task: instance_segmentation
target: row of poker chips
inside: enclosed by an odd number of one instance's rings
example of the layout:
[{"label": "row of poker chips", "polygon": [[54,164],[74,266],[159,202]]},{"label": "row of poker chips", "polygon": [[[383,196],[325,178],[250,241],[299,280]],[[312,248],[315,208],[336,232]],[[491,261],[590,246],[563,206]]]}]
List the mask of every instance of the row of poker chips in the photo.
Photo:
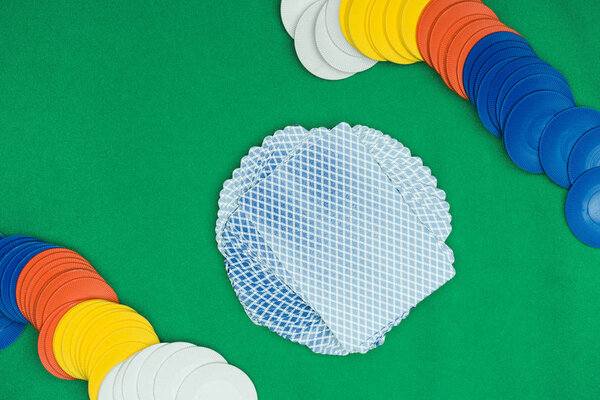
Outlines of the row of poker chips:
[{"label": "row of poker chips", "polygon": [[[159,339],[150,323],[131,308],[120,304],[115,292],[88,261],[74,251],[27,236],[0,237],[0,350],[9,347],[20,335],[29,322],[39,331],[38,352],[40,359],[46,370],[57,378],[69,380],[78,379],[87,380],[90,399],[95,400],[104,378],[115,366],[146,348],[159,343]],[[239,381],[227,375],[213,373],[206,378],[215,386],[242,393],[248,392],[247,382],[238,391]],[[192,392],[203,390],[199,380],[197,385],[193,386],[177,398],[182,399],[195,398]],[[251,400],[254,398],[241,394],[223,399]],[[173,370],[180,371],[177,366],[172,366]],[[152,397],[138,397],[148,399]]]},{"label": "row of poker chips", "polygon": [[131,399],[158,400],[217,399],[227,400],[242,399],[258,399],[252,382],[242,371],[228,364],[221,355],[210,349],[183,342],[154,344],[116,365],[108,374],[101,385],[98,400],[127,400]]},{"label": "row of poker chips", "polygon": [[[560,72],[538,57],[528,42],[519,34],[501,22],[493,11],[479,0],[309,0],[303,1],[283,0],[281,6],[282,19],[287,30],[296,23],[302,34],[295,37],[296,49],[300,59],[310,72],[325,79],[340,79],[350,76],[349,67],[332,74],[340,65],[341,55],[350,47],[367,59],[374,61],[389,61],[401,64],[424,61],[438,72],[448,87],[462,97],[471,101],[486,129],[503,140],[506,151],[513,162],[523,170],[534,173],[545,173],[555,183],[570,190],[566,203],[566,217],[572,231],[583,243],[600,248],[600,172],[595,168],[600,166],[600,111],[577,106],[568,82]],[[326,31],[337,47],[333,49],[322,45],[327,37]],[[337,7],[337,22],[331,17]],[[346,40],[341,45],[338,30]]]}]

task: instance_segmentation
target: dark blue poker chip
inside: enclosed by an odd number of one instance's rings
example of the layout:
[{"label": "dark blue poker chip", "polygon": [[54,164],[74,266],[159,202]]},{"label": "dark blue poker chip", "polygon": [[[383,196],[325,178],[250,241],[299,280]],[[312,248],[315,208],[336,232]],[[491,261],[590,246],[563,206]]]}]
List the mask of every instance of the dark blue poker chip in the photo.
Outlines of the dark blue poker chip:
[{"label": "dark blue poker chip", "polygon": [[44,243],[37,243],[21,248],[15,248],[4,257],[9,260],[7,266],[4,270],[0,279],[0,310],[15,321],[23,323],[28,323],[18,307],[16,300],[16,287],[19,275],[27,263],[35,256],[43,251],[57,247],[57,246]]},{"label": "dark blue poker chip", "polygon": [[11,321],[9,325],[2,329],[0,329],[0,350],[3,350],[11,345],[19,338],[23,331],[26,325],[18,322]]},{"label": "dark blue poker chip", "polygon": [[[7,260],[5,260],[5,257],[9,252],[18,247],[21,246],[34,243],[43,243],[42,241],[26,236],[17,235],[19,236],[12,236],[3,238],[0,242],[0,278],[2,275],[7,265]],[[5,313],[1,313],[8,318],[11,317]]]},{"label": "dark blue poker chip", "polygon": [[494,87],[493,83],[497,80],[498,74],[505,69],[507,65],[513,65],[513,69],[516,60],[522,65],[523,62],[533,62],[540,59],[536,57],[517,57],[519,58],[506,59],[502,60],[489,69],[481,81],[477,91],[476,101],[474,103],[481,121],[485,128],[491,133],[498,137],[501,137],[501,130],[497,128],[498,123],[495,119],[495,112],[490,114],[490,106],[489,101],[498,93],[491,94],[492,88]]},{"label": "dark blue poker chip", "polygon": [[568,166],[568,170],[569,178],[572,184],[587,170],[600,166],[600,128],[595,128],[585,133],[578,139],[573,148],[569,157]]},{"label": "dark blue poker chip", "polygon": [[[534,92],[545,90],[559,92],[570,98],[574,107],[575,101],[573,94],[569,85],[560,78],[554,75],[544,74],[537,74],[526,77],[515,84],[507,93],[500,107],[500,121],[505,121],[513,108],[521,99]],[[501,123],[501,128],[503,127],[502,122]]]},{"label": "dark blue poker chip", "polygon": [[504,82],[501,83],[496,100],[495,109],[496,115],[496,119],[499,123],[498,128],[502,131],[506,121],[501,119],[500,113],[502,104],[511,88],[520,81],[529,76],[539,74],[547,74],[554,75],[562,79],[566,84],[568,80],[556,69],[546,63],[543,64],[539,64],[527,65],[517,70],[505,78]]},{"label": "dark blue poker chip", "polygon": [[517,34],[510,32],[495,32],[483,38],[473,46],[466,59],[463,69],[463,82],[467,94],[469,98],[472,98],[471,90],[472,88],[470,85],[472,84],[471,77],[473,71],[478,71],[480,66],[490,55],[503,48],[510,47],[515,47],[520,45],[525,46],[530,46],[527,41]]},{"label": "dark blue poker chip", "polygon": [[520,43],[519,46],[504,48],[490,55],[480,67],[478,71],[474,71],[470,74],[473,81],[472,90],[473,97],[471,99],[472,103],[477,106],[476,102],[477,100],[482,81],[489,72],[493,68],[503,61],[509,61],[518,58],[528,58],[536,56],[531,48]]},{"label": "dark blue poker chip", "polygon": [[16,322],[27,323],[26,319],[19,320],[15,312],[12,308],[9,297],[10,289],[10,278],[14,270],[15,262],[19,257],[36,248],[44,245],[44,243],[40,241],[13,241],[14,246],[7,246],[0,250],[1,255],[0,258],[0,312],[9,318],[13,319]]},{"label": "dark blue poker chip", "polygon": [[540,160],[545,173],[552,181],[561,186],[567,188],[571,187],[571,182],[568,173],[568,165],[569,157],[577,141],[587,132],[595,128],[600,127],[600,111],[583,107],[574,107],[558,114],[548,123],[542,135],[540,143]]},{"label": "dark blue poker chip", "polygon": [[569,191],[566,202],[565,210],[567,221],[571,230],[576,237],[584,243],[592,247],[600,248],[600,166],[587,171],[577,179]]},{"label": "dark blue poker chip", "polygon": [[[496,111],[496,104],[501,87],[507,80],[512,75],[517,73],[523,69],[531,68],[537,65],[549,66],[548,63],[536,57],[524,57],[511,60],[500,68],[497,73],[487,85],[488,89],[488,99],[487,99],[489,119],[494,125],[494,133],[501,137],[502,133]],[[482,86],[484,83],[482,80]]]},{"label": "dark blue poker chip", "polygon": [[560,112],[574,105],[570,98],[561,93],[552,91],[540,91],[529,94],[519,101],[508,116],[503,137],[506,150],[509,156],[516,165],[526,171],[534,173],[544,173],[539,158],[539,144],[542,133],[549,121]]}]

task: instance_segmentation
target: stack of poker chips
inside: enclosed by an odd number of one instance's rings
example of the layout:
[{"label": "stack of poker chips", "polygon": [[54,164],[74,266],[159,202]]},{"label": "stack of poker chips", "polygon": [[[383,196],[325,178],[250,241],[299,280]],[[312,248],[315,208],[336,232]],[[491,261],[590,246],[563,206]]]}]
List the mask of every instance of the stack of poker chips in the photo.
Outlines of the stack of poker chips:
[{"label": "stack of poker chips", "polygon": [[332,129],[318,128],[309,131],[299,126],[290,126],[266,138],[261,147],[252,148],[221,192],[216,230],[218,246],[225,259],[226,269],[234,290],[250,319],[287,339],[305,345],[317,353],[331,355],[365,353],[383,344],[387,332],[408,316],[410,310],[454,277],[454,256],[446,241],[451,231],[451,218],[445,193],[420,158],[413,156],[408,148],[389,136],[365,126],[342,123]]},{"label": "stack of poker chips", "polygon": [[240,370],[228,364],[221,355],[210,349],[183,342],[154,344],[116,365],[105,378],[99,392],[98,400],[134,400],[138,399],[157,400],[189,400],[202,399],[225,400],[256,400],[257,396],[254,386],[248,377]]},{"label": "stack of poker chips", "polygon": [[[130,307],[119,304],[116,293],[91,265],[88,261],[74,251],[25,236],[0,237],[0,349],[8,348],[19,336],[29,322],[39,331],[38,352],[40,359],[46,370],[56,377],[67,380],[80,379],[88,381],[88,391],[90,399],[95,400],[107,374],[123,361],[134,357],[148,347],[159,344],[159,339],[150,323]],[[189,365],[202,366],[207,359],[200,357],[185,364],[170,365],[171,375],[162,378],[162,385],[183,390],[163,399],[184,400],[191,399],[215,386],[234,393],[228,399],[251,400],[254,387],[247,377],[234,367],[219,365],[218,369],[190,370]],[[131,398],[154,399],[151,395]],[[186,380],[188,374],[194,377]]]},{"label": "stack of poker chips", "polygon": [[448,87],[462,97],[471,101],[486,129],[503,140],[507,154],[518,167],[532,173],[545,173],[555,183],[570,190],[566,203],[567,220],[574,234],[583,242],[594,247],[600,247],[600,172],[595,168],[600,167],[600,111],[577,106],[567,80],[560,72],[538,57],[529,43],[515,31],[502,23],[491,9],[478,0],[283,0],[281,4],[282,19],[287,31],[294,37],[298,56],[305,67],[315,75],[325,79],[342,79],[371,67],[378,61],[389,61],[400,64],[424,61],[438,72]]}]

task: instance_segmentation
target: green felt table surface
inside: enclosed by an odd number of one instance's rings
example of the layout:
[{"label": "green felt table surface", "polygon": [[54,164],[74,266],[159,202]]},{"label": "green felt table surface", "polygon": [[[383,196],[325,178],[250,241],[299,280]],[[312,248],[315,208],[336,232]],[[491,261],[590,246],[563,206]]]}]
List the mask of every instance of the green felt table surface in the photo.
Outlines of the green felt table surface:
[{"label": "green felt table surface", "polygon": [[[215,349],[254,379],[261,400],[409,399],[600,399],[600,250],[585,247],[569,231],[564,216],[565,191],[544,176],[525,173],[511,163],[500,141],[482,129],[472,105],[449,91],[434,71],[424,64],[405,66],[382,64],[342,82],[319,81],[303,69],[279,20],[279,1],[24,1],[7,0],[0,2],[0,176],[1,192],[0,231],[4,234],[27,234],[77,250],[91,261],[126,303],[151,320],[162,341],[189,341]],[[403,142],[431,168],[452,207],[453,231],[448,242],[455,252],[457,276],[412,311],[410,316],[388,334],[385,344],[367,354],[338,357],[317,355],[249,321],[229,284],[214,237],[219,190],[251,146],[259,145],[265,136],[289,124],[331,127],[342,121],[375,127]],[[528,39],[540,56],[562,71],[570,82],[579,105],[600,107],[600,1],[488,0],[501,19]],[[30,326],[16,344],[0,353],[0,399],[86,399],[86,382],[60,381],[46,372],[36,356],[36,331]]]}]

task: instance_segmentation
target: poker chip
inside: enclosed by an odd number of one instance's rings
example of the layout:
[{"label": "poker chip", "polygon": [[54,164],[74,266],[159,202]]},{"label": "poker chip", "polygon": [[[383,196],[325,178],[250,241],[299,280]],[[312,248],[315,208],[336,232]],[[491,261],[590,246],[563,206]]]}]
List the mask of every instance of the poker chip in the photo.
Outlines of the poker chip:
[{"label": "poker chip", "polygon": [[154,396],[155,400],[169,400],[175,398],[180,387],[183,383],[186,377],[195,370],[206,365],[215,363],[226,364],[226,360],[219,354],[211,349],[194,346],[177,351],[164,361],[157,373],[154,380]]},{"label": "poker chip", "polygon": [[439,71],[438,66],[440,62],[440,48],[445,39],[452,35],[450,32],[454,25],[458,23],[459,25],[471,20],[484,18],[493,20],[497,20],[496,14],[488,7],[478,1],[461,1],[463,2],[454,3],[447,7],[439,14],[433,23],[429,31],[427,40],[428,52],[432,67]]},{"label": "poker chip", "polygon": [[[386,22],[388,11],[391,1],[385,0],[373,0],[371,6],[367,22],[368,34],[371,39],[376,52],[382,56],[386,60],[398,64],[411,64],[417,61],[411,55],[406,53],[402,47],[399,52],[393,46],[387,30]],[[399,4],[402,2],[394,2]]]},{"label": "poker chip", "polygon": [[347,39],[342,27],[347,33],[347,25],[342,22],[347,21],[345,7],[342,5],[348,5],[349,1],[335,0],[328,0],[325,7],[325,16],[327,28],[327,32],[335,46],[347,54],[356,58],[363,58],[375,65],[377,61],[371,60],[355,49],[351,43]]},{"label": "poker chip", "polygon": [[[450,26],[439,40],[439,44],[436,46],[438,51],[434,52],[437,63],[434,63],[434,68],[438,73],[448,87],[455,91],[449,84],[448,61],[451,57],[451,50],[452,48],[455,52],[457,48],[461,48],[465,44],[461,42],[453,46],[453,45],[458,39],[461,32],[467,27],[474,23],[479,22],[491,23],[491,21],[495,21],[500,22],[495,19],[487,16],[476,14],[469,14],[458,19]],[[454,55],[454,62],[456,62],[456,55]]]},{"label": "poker chip", "polygon": [[558,114],[547,124],[541,138],[540,145],[540,160],[544,171],[550,179],[560,186],[567,188],[571,188],[571,183],[567,169],[569,157],[577,140],[585,133],[593,129],[600,127],[600,112],[589,108],[581,107],[573,107]]},{"label": "poker chip", "polygon": [[539,158],[539,144],[542,133],[549,121],[562,111],[574,106],[572,99],[559,92],[542,90],[531,93],[523,98],[514,106],[507,119],[503,139],[508,154],[515,164],[524,170],[533,173],[544,173]]},{"label": "poker chip", "polygon": [[[329,2],[324,7],[322,7],[317,18],[315,29],[315,38],[317,47],[321,55],[327,64],[338,70],[349,73],[356,73],[364,71],[372,67],[377,61],[369,58],[353,50],[357,54],[349,53],[337,46],[332,37],[330,26],[328,26],[327,11],[328,13]],[[334,23],[337,23],[337,30],[341,32],[339,25],[339,20],[336,19]]]},{"label": "poker chip", "polygon": [[347,17],[348,34],[351,39],[351,41],[358,51],[370,58],[379,61],[387,61],[387,59],[380,54],[375,47],[373,39],[370,34],[369,23],[370,25],[370,16],[373,4],[373,1],[369,0],[353,0],[349,6]]},{"label": "poker chip", "polygon": [[[500,124],[496,119],[495,107],[496,102],[497,90],[494,84],[502,70],[509,66],[514,66],[513,61],[527,62],[526,60],[536,61],[537,57],[534,56],[530,57],[526,57],[506,58],[501,60],[487,70],[483,76],[476,92],[476,97],[473,98],[472,101],[476,108],[477,112],[484,127],[493,134],[498,137],[502,137],[502,131],[498,128]],[[490,112],[490,108],[494,109],[494,113]],[[492,107],[491,102],[495,105]]]},{"label": "poker chip", "polygon": [[570,154],[568,164],[568,170],[569,178],[572,184],[576,182],[580,176],[588,170],[600,166],[600,128],[595,128],[583,134],[576,142]]},{"label": "poker chip", "polygon": [[283,24],[286,30],[291,37],[294,38],[297,26],[300,19],[304,12],[313,4],[318,0],[282,0],[280,8],[281,18]]},{"label": "poker chip", "polygon": [[[140,398],[151,400],[168,400],[177,398],[186,399],[206,398],[244,400],[256,400],[257,396],[254,386],[248,377],[238,369],[228,364],[226,360],[218,353],[210,349],[183,342],[156,344],[134,354],[129,358],[114,366],[106,375],[100,387],[98,394],[98,400]],[[205,392],[206,387],[214,388],[218,392]],[[208,366],[212,367],[198,372],[198,370]],[[216,369],[211,368],[216,365],[222,366]],[[208,395],[210,397],[196,397]],[[181,392],[182,387],[186,388]]]},{"label": "poker chip", "polygon": [[[417,22],[409,18],[409,22],[414,22],[414,29],[407,28],[403,20],[408,3],[414,4],[414,0],[402,0],[398,1],[392,0],[386,0],[386,4],[384,20],[383,22],[386,36],[390,44],[396,53],[400,55],[405,59],[410,60],[412,63],[422,61],[422,59],[418,51],[411,51],[411,39],[410,35],[412,31],[413,40],[416,33],[416,26]],[[416,49],[416,42],[414,46]]]},{"label": "poker chip", "polygon": [[[480,94],[481,85],[488,74],[493,74],[497,67],[518,58],[527,58],[536,57],[529,46],[526,46],[515,42],[515,47],[501,47],[492,54],[487,57],[482,54],[480,61],[485,60],[481,63],[475,65],[470,75],[471,79],[469,84],[470,90],[470,98],[471,102],[477,109],[478,105],[478,101]],[[487,98],[488,94],[486,91],[490,89],[487,85],[483,87],[484,93],[481,94],[482,98]]]},{"label": "poker chip", "polygon": [[[413,232],[422,232],[426,236],[419,236],[420,246],[431,249],[407,264],[429,271],[443,279],[424,283],[425,290],[416,290],[412,306],[454,275],[452,252],[444,243],[450,232],[450,218],[444,192],[437,188],[437,181],[419,159],[411,156],[410,151],[392,138],[367,127],[341,124],[330,131],[323,128],[308,131],[301,127],[288,127],[265,139],[262,147],[254,150],[245,158],[231,181],[226,182],[219,201],[219,216],[216,229],[219,248],[225,257],[227,271],[233,287],[248,315],[256,324],[265,326],[285,338],[305,345],[315,352],[336,355],[367,351],[382,344],[386,333],[406,317],[411,306],[405,308],[398,303],[394,293],[387,293],[383,283],[374,278],[373,298],[365,298],[361,313],[354,313],[344,307],[328,308],[328,302],[311,292],[311,283],[326,271],[306,275],[301,266],[308,262],[316,268],[320,251],[336,253],[332,248],[340,248],[338,242],[316,236],[308,242],[302,238],[334,229],[328,224],[336,225],[340,231],[331,235],[341,242],[356,243],[370,242],[359,237],[342,239],[351,232],[361,231],[336,220],[324,220],[317,214],[321,212],[360,225],[361,213],[377,212],[378,207],[363,208],[362,197],[371,204],[395,204],[386,215],[396,215],[398,227],[407,224],[413,230],[395,235],[391,243],[385,235],[364,250],[363,257],[383,260],[379,250],[391,246],[408,246]],[[328,170],[329,158],[338,160],[362,159],[361,171],[373,178],[367,184],[358,176],[348,178],[348,194],[327,191],[330,180],[323,180],[321,168]],[[291,216],[269,203],[268,193],[289,193],[284,197],[295,204],[305,204],[310,209],[294,211],[308,218],[297,225],[283,217],[265,215],[265,221],[282,221],[276,228],[289,232],[298,232],[298,237],[269,230],[255,217],[263,214],[262,209]],[[313,200],[322,205],[323,201],[317,200],[322,193],[302,188],[312,180],[330,197],[332,192],[341,199],[352,198],[356,208],[345,209],[348,215],[321,211],[319,206],[309,207]],[[340,275],[341,281],[331,285],[362,288],[363,280],[352,281],[353,273],[348,269],[348,276]],[[374,329],[367,338],[350,328],[358,320]],[[370,184],[379,185],[379,179],[391,186],[378,186],[379,196],[393,196],[389,199],[371,199]],[[283,248],[273,244],[273,238],[282,235],[288,240]],[[339,293],[337,304],[346,304],[346,296],[356,297],[354,293]],[[319,159],[316,170],[304,171],[302,165],[313,165],[312,157]],[[376,316],[370,313],[368,304],[383,304]],[[341,213],[344,207],[338,209],[337,197],[332,197],[325,201]],[[325,243],[321,250],[305,248],[313,241]],[[338,164],[338,174],[352,170],[351,165]],[[311,226],[311,221],[329,221],[327,226]],[[293,182],[296,175],[304,177],[291,188],[287,182]],[[401,267],[403,261],[389,261],[384,264]],[[388,273],[393,276],[403,276],[400,270]],[[361,271],[369,281],[370,271]],[[336,259],[353,259],[340,254]],[[402,199],[390,200],[402,192]],[[286,259],[291,263],[283,265],[278,261]],[[411,286],[409,278],[403,285]],[[296,249],[292,255],[287,249]],[[374,214],[369,219],[378,219]],[[386,255],[395,252],[386,250]]]},{"label": "poker chip", "polygon": [[511,58],[513,50],[518,58],[520,56],[525,57],[535,55],[529,44],[520,35],[507,32],[498,32],[486,37],[476,44],[469,54],[465,62],[463,73],[463,81],[466,93],[469,99],[475,98],[479,74],[483,71],[487,71],[486,66],[492,66],[504,57]]},{"label": "poker chip", "polygon": [[[499,119],[499,111],[497,112],[498,105],[503,101],[505,94],[500,99],[500,91],[504,84],[513,74],[517,74],[522,70],[540,67],[550,67],[547,63],[537,57],[523,57],[521,58],[509,59],[500,63],[499,67],[493,67],[488,74],[482,81],[482,85],[486,88],[487,94],[487,99],[483,98],[486,91],[482,92],[482,96],[477,99],[477,110],[480,117],[492,123],[494,126],[484,124],[492,134],[498,137],[502,137],[502,132]],[[484,107],[486,103],[488,108],[486,117]]]},{"label": "poker chip", "polygon": [[567,221],[574,235],[584,243],[592,247],[600,248],[600,167],[596,167],[588,170],[578,177],[570,189],[566,200],[566,204],[565,208]]},{"label": "poker chip", "polygon": [[570,99],[573,105],[575,105],[575,100],[568,84],[563,80],[555,75],[545,74],[537,74],[526,77],[518,82],[507,92],[506,96],[502,101],[500,105],[500,117],[499,121],[502,121],[501,126],[507,119],[509,115],[519,101],[531,93],[542,91],[548,91],[557,92],[562,94]]},{"label": "poker chip", "polygon": [[325,5],[324,1],[317,1],[308,7],[301,17],[298,23],[295,34],[295,49],[299,59],[305,68],[313,74],[323,79],[330,80],[338,80],[347,78],[353,75],[353,73],[344,72],[336,69],[326,62],[319,50],[316,40],[316,31],[315,29],[320,11]]},{"label": "poker chip", "polygon": [[[464,80],[465,72],[465,64],[471,53],[474,46],[487,37],[498,33],[512,33],[516,34],[516,32],[500,22],[493,19],[478,19],[462,27],[456,35],[449,46],[447,56],[446,65],[448,80],[447,84],[455,92],[465,99],[469,99],[465,89],[465,84]],[[472,57],[471,62],[474,62]]]},{"label": "poker chip", "polygon": [[219,363],[214,363],[200,367],[189,374],[183,381],[177,392],[176,400],[197,399],[247,400],[257,399],[254,386],[250,380],[242,371],[235,367],[227,364]]}]

